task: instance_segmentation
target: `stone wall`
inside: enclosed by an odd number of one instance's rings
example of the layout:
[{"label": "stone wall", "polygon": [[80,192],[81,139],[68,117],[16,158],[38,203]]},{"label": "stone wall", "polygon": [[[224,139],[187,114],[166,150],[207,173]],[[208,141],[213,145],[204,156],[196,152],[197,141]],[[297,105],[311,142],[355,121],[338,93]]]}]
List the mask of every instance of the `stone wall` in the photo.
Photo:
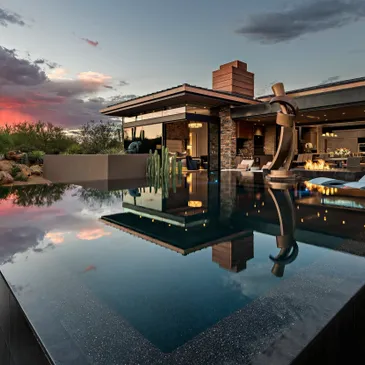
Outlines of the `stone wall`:
[{"label": "stone wall", "polygon": [[264,149],[265,155],[275,155],[276,149],[276,125],[265,126],[265,130]]},{"label": "stone wall", "polygon": [[235,168],[236,147],[237,145],[237,134],[236,123],[232,120],[231,116],[230,107],[224,107],[219,111],[220,123],[220,130],[221,134],[220,137],[220,141],[221,169]]},{"label": "stone wall", "polygon": [[220,126],[218,122],[210,122],[208,126],[208,152],[209,152],[208,156],[209,162],[208,161],[209,170],[213,171],[217,171],[219,170],[220,148],[220,137],[219,139]]}]

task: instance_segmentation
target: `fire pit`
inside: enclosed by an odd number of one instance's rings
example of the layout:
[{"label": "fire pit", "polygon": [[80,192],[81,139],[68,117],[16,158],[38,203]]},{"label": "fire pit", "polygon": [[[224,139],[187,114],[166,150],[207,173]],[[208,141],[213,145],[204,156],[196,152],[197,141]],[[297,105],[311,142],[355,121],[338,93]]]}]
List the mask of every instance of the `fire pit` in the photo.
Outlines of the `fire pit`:
[{"label": "fire pit", "polygon": [[330,170],[330,168],[329,164],[324,161],[323,159],[320,159],[316,162],[311,161],[313,160],[307,160],[304,167],[305,170]]}]

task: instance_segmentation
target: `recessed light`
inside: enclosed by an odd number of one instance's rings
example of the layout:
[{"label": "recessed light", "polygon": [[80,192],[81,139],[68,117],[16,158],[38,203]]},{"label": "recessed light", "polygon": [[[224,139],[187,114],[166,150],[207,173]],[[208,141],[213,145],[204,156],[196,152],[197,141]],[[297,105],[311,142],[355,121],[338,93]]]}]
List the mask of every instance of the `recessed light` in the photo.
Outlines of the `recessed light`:
[{"label": "recessed light", "polygon": [[342,115],[345,115],[347,113],[343,112]]},{"label": "recessed light", "polygon": [[328,119],[325,119],[325,121],[328,121]]},{"label": "recessed light", "polygon": [[326,117],[326,114],[323,115]]}]

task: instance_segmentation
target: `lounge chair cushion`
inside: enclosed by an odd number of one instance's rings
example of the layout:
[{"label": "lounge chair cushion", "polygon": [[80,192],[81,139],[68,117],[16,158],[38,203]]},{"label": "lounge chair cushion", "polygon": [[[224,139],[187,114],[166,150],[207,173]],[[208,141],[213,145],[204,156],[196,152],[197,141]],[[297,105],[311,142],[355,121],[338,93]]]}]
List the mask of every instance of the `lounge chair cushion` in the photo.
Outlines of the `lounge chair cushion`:
[{"label": "lounge chair cushion", "polygon": [[247,164],[242,164],[242,163],[238,165],[237,168],[243,170],[247,171],[249,167],[249,165]]},{"label": "lounge chair cushion", "polygon": [[240,163],[240,165],[248,165],[248,171],[251,168],[254,163],[254,162],[253,158],[252,160],[243,159]]}]

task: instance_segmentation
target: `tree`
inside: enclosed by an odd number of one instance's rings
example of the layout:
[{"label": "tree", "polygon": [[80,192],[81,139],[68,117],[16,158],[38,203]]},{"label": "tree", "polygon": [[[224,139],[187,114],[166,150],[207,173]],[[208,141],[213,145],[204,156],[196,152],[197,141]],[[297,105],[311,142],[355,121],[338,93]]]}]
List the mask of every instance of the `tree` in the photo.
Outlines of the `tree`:
[{"label": "tree", "polygon": [[103,153],[103,151],[114,148],[118,148],[122,149],[122,144],[119,140],[118,129],[115,123],[111,122],[99,122],[91,121],[82,126],[80,133],[80,143],[84,152],[90,154]]},{"label": "tree", "polygon": [[57,127],[50,123],[45,123],[40,121],[34,124],[29,122],[25,122],[12,126],[6,126],[0,129],[0,150],[4,150],[5,153],[11,149],[19,150],[23,152],[29,152],[37,150],[39,151],[43,151],[48,154],[60,153],[66,151],[71,145],[75,143],[74,139],[65,135],[64,131],[61,127]]}]

